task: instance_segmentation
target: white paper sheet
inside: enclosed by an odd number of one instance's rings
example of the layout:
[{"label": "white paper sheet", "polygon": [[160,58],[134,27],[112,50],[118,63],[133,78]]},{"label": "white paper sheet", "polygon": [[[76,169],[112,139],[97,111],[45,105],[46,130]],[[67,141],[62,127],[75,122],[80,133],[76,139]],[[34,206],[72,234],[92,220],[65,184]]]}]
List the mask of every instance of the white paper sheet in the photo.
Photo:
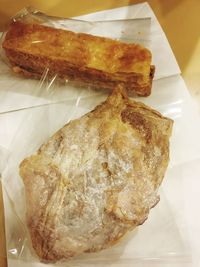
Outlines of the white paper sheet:
[{"label": "white paper sheet", "polygon": [[[160,66],[164,78],[154,81],[152,95],[147,98],[141,98],[139,99],[164,113],[166,115],[173,118],[175,122],[171,144],[171,167],[165,179],[171,185],[180,173],[172,170],[179,168],[180,164],[193,160],[199,157],[200,153],[199,136],[200,130],[199,125],[199,116],[193,105],[192,101],[188,93],[183,80],[179,74],[179,69],[165,36],[150,7],[146,3],[134,6],[126,7],[97,13],[81,17],[81,19],[109,20],[133,18],[142,18],[151,17],[150,38],[156,45],[151,47],[155,52],[154,60],[158,62],[158,66]],[[90,109],[106,97],[106,92],[96,94],[96,100],[85,102],[87,105],[84,104],[84,99],[88,100],[87,96],[91,95],[91,91],[86,93],[77,89],[77,94],[75,98],[71,90],[72,95],[67,94],[67,98],[71,99],[68,107],[70,111],[70,105],[77,107],[77,102],[72,102],[77,100],[77,96],[84,96],[78,105],[79,108],[72,109],[72,113],[67,112],[65,103],[25,110],[7,113],[0,115],[0,124],[5,126],[0,128],[0,144],[9,150],[12,156],[9,163],[12,168],[5,171],[3,181],[5,186],[4,191],[4,197],[7,243],[9,240],[9,249],[12,244],[11,240],[16,241],[18,237],[11,235],[18,232],[13,230],[19,222],[13,214],[13,210],[5,190],[6,187],[9,196],[13,197],[13,193],[15,194],[14,199],[20,199],[22,185],[17,178],[18,174],[14,177],[10,175],[15,168],[16,171],[19,160],[36,149],[50,134],[63,125],[63,121],[71,118],[80,115]],[[158,207],[154,209],[149,221],[137,231],[139,245],[135,247],[138,249],[138,258],[131,258],[132,260],[128,262],[127,258],[132,256],[132,247],[135,244],[125,245],[125,251],[129,251],[128,254],[125,253],[124,261],[117,260],[112,262],[112,266],[134,266],[156,266],[190,266],[189,248],[185,244],[187,241],[186,234],[180,231],[179,226],[173,218],[177,218],[177,214],[173,214],[173,206],[169,206],[167,200],[170,199],[177,204],[177,187],[175,188],[168,186],[171,190],[165,190],[166,184],[164,183],[164,191],[161,196],[163,200]],[[39,95],[33,89],[33,84],[38,82],[26,80],[26,86],[20,89],[22,81],[16,80],[9,76],[5,82],[0,81],[1,90],[0,95],[0,101],[3,99],[2,103],[0,102],[1,111],[12,110],[14,104],[16,109],[30,106],[47,104],[61,100],[66,96],[66,92],[63,88],[56,92],[50,88],[48,94]],[[29,127],[33,127],[30,122],[30,116],[44,123],[44,119],[47,115],[50,122],[45,132],[38,132],[37,139],[39,141],[31,143],[29,138],[23,139],[27,135],[29,130],[24,128],[27,117],[29,121]],[[9,255],[8,262],[9,266],[44,266],[43,264],[17,261]],[[152,260],[151,248],[144,245],[144,238],[146,241],[146,235],[148,240],[152,240],[152,244],[158,260]],[[59,116],[58,120],[50,121],[59,110]],[[30,147],[30,151],[24,150],[22,146],[28,147],[29,143],[34,144]],[[23,136],[20,135],[19,125],[23,125]],[[16,209],[17,215],[23,214],[24,210]],[[6,66],[0,65],[4,70],[7,74]],[[147,256],[140,254],[142,248]],[[96,266],[96,262],[92,263],[88,266]],[[48,111],[40,113],[39,110],[46,110]],[[15,151],[11,150],[15,143]],[[75,266],[80,266],[80,262],[77,262]],[[43,116],[37,116],[37,112]],[[153,237],[157,242],[153,243]],[[142,245],[139,243],[142,239]]]}]

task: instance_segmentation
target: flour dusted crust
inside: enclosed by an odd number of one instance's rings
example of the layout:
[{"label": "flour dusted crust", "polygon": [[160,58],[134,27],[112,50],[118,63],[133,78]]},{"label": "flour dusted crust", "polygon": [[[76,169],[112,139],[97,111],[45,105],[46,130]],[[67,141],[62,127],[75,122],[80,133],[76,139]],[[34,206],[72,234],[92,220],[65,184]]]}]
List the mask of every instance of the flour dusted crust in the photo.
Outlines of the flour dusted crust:
[{"label": "flour dusted crust", "polygon": [[20,174],[24,181],[27,205],[27,221],[33,246],[38,256],[44,261],[53,262],[75,256],[82,253],[98,251],[113,245],[126,233],[142,223],[147,219],[150,209],[155,206],[159,199],[157,192],[165,173],[169,159],[169,138],[171,134],[173,122],[156,111],[141,103],[129,99],[121,88],[117,88],[107,100],[92,111],[80,118],[70,122],[53,135],[35,154],[25,159],[20,165]]},{"label": "flour dusted crust", "polygon": [[56,75],[61,79],[67,79],[80,82],[89,85],[100,88],[104,88],[113,89],[120,84],[132,93],[137,95],[146,96],[150,95],[153,77],[155,68],[151,64],[151,52],[147,49],[137,44],[128,44],[107,38],[99,37],[87,34],[80,33],[76,33],[66,30],[58,29],[32,23],[26,23],[19,21],[11,23],[2,45],[14,71],[25,76],[36,78],[40,78],[46,69],[48,69],[48,75],[50,78]]}]

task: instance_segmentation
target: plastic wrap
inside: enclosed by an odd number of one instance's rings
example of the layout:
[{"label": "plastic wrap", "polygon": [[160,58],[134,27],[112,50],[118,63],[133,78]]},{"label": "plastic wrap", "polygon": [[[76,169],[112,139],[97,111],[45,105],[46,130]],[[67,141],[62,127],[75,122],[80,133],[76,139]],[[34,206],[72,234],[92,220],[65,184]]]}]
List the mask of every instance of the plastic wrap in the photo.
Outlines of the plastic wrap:
[{"label": "plastic wrap", "polygon": [[[149,18],[130,20],[99,22],[87,22],[79,20],[67,19],[61,19],[49,17],[39,12],[35,11],[26,8],[13,18],[13,21],[19,21],[28,23],[35,22],[33,23],[49,26],[53,28],[66,29],[76,32],[87,33],[99,36],[110,37],[114,39],[122,40],[125,42],[135,42],[143,45],[147,47],[149,46],[149,32],[151,19]],[[22,99],[18,100],[13,106],[13,102],[9,107],[6,107],[5,101],[0,111],[8,111],[7,109],[15,109],[48,103],[55,102],[71,98],[77,97],[81,92],[83,96],[93,93],[98,93],[99,89],[95,85],[96,91],[90,89],[90,82],[85,84],[82,82],[73,82],[66,79],[61,79],[60,74],[55,71],[50,72],[49,68],[44,68],[40,82],[36,81],[33,79],[25,79],[18,75],[14,75],[18,85],[13,88],[18,94],[22,93],[31,94],[30,97],[25,96],[26,102],[25,104]],[[11,84],[9,81],[10,74],[14,76],[10,68],[11,67],[6,56],[3,48],[1,49],[2,59],[6,64],[1,67],[3,75],[2,83],[5,82],[10,91]],[[38,75],[33,72],[24,69],[25,75],[33,77],[33,78]],[[45,41],[41,40],[36,36],[34,40],[34,45]],[[88,73],[82,74],[81,73],[77,75],[83,75],[82,80],[87,80]],[[92,84],[99,81],[97,76],[91,83]],[[1,44],[3,42],[6,32],[2,36]],[[20,72],[19,68],[14,67],[14,69]],[[60,68],[62,65],[60,62],[59,64]],[[30,101],[28,104],[27,100]]]},{"label": "plastic wrap", "polygon": [[[70,83],[60,84],[55,77],[50,81],[46,79],[45,70],[41,81],[17,77],[11,71],[1,50],[4,63],[0,64],[1,78],[0,84],[5,88],[0,93],[0,123],[6,127],[0,129],[0,136],[9,152],[2,152],[5,156],[2,165],[2,177],[6,227],[7,253],[10,266],[43,266],[33,252],[25,220],[25,203],[23,183],[18,173],[18,166],[22,159],[31,154],[57,130],[70,120],[80,116],[89,111],[107,97],[107,91],[95,91],[89,88],[80,88]],[[188,130],[188,121],[198,122],[197,116],[192,107],[193,104],[186,89],[183,80],[179,75],[179,69],[175,62],[167,41],[159,31],[159,27],[152,27],[155,23],[154,17],[102,22],[89,22],[67,19],[53,18],[26,8],[13,19],[31,19],[55,27],[63,28],[68,27],[72,30],[110,37],[143,44],[151,50],[153,55],[153,61],[157,69],[156,75],[151,96],[147,98],[140,98],[139,100],[158,110],[175,121],[171,143],[170,167],[172,170],[185,162],[190,161],[198,157],[200,149],[200,145],[196,142],[200,132],[200,127],[194,122]],[[65,266],[152,266],[156,264],[162,266],[177,266],[191,263],[190,249],[187,243],[187,231],[184,227],[184,239],[177,223],[173,209],[168,203],[169,194],[161,189],[161,201],[150,213],[148,220],[125,238],[122,242],[112,248],[98,253],[82,255],[75,259],[56,265]],[[173,172],[168,172],[164,181],[170,181],[176,178]]]},{"label": "plastic wrap", "polygon": [[[153,18],[149,17],[132,19],[92,22],[88,22],[79,20],[55,18],[49,17],[39,12],[29,9],[23,9],[17,16],[13,18],[13,20],[32,21],[59,28],[66,28],[76,32],[84,32],[100,36],[104,36],[125,41],[140,43],[151,50],[153,57],[153,63],[156,67],[155,80],[179,73],[179,69],[177,66],[175,59],[167,42],[157,27],[157,25],[152,29],[151,24],[155,25]],[[12,70],[11,70],[3,49],[1,49],[1,54],[2,62],[0,65],[0,74],[1,78],[0,83],[1,87],[0,96],[0,112],[4,112],[45,104],[53,103],[77,97],[81,94],[82,97],[94,94],[98,94],[99,90],[93,90],[76,86],[74,88],[73,83],[67,81],[61,85],[58,80],[56,75],[49,80],[47,79],[48,69],[45,69],[41,81],[20,77],[14,74]],[[4,33],[1,40],[2,43],[5,33]]]}]

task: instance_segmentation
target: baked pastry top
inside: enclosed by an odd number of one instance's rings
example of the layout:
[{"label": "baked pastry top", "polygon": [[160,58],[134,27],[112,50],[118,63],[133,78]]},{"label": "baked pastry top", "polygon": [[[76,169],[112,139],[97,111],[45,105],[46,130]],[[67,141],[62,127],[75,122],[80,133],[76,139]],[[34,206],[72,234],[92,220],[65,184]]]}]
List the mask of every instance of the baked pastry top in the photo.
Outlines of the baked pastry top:
[{"label": "baked pastry top", "polygon": [[33,155],[25,159],[20,165],[20,173],[25,186],[27,209],[27,222],[33,246],[38,256],[44,261],[53,262],[75,256],[84,252],[92,252],[101,250],[113,245],[126,233],[142,223],[147,219],[150,209],[156,205],[159,200],[158,189],[163,179],[169,160],[169,138],[171,134],[173,122],[156,111],[141,103],[129,99],[122,88],[118,87],[105,102],[98,106],[92,111],[78,119],[71,121],[57,132]]},{"label": "baked pastry top", "polygon": [[29,77],[40,78],[47,68],[49,77],[57,75],[59,78],[73,80],[96,87],[113,89],[116,85],[121,84],[125,88],[134,94],[144,96],[151,94],[151,88],[154,71],[154,66],[151,65],[152,56],[149,50],[137,44],[129,44],[107,38],[99,37],[82,33],[77,33],[67,30],[58,29],[32,23],[26,23],[19,21],[11,23],[2,45],[14,71]]}]

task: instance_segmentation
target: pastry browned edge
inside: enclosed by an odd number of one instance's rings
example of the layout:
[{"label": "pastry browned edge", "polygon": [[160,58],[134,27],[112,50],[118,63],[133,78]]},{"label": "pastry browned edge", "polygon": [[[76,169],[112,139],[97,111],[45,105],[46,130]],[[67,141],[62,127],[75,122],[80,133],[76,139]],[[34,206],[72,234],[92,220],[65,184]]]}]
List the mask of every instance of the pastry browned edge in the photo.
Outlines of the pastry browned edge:
[{"label": "pastry browned edge", "polygon": [[56,76],[61,79],[75,81],[79,83],[88,85],[99,88],[107,88],[111,89],[120,84],[131,93],[141,96],[147,96],[151,94],[152,81],[154,74],[154,67],[151,63],[152,57],[151,52],[147,49],[137,44],[129,44],[107,38],[99,37],[87,34],[79,33],[75,33],[71,31],[53,28],[37,24],[15,21],[10,26],[4,40],[2,45],[12,67],[15,72],[28,77],[41,78],[45,70],[49,71],[47,76],[51,78]]},{"label": "pastry browned edge", "polygon": [[171,134],[173,122],[171,119],[164,117],[158,112],[143,104],[129,99],[122,88],[117,88],[107,100],[92,111],[78,119],[71,121],[53,135],[46,143],[42,145],[36,153],[25,159],[20,165],[20,173],[25,186],[27,209],[27,222],[33,246],[40,259],[47,262],[53,262],[75,256],[85,252],[95,252],[110,247],[120,240],[126,233],[142,223],[147,219],[150,209],[156,205],[159,200],[158,190],[164,176],[169,160],[169,139]]}]

